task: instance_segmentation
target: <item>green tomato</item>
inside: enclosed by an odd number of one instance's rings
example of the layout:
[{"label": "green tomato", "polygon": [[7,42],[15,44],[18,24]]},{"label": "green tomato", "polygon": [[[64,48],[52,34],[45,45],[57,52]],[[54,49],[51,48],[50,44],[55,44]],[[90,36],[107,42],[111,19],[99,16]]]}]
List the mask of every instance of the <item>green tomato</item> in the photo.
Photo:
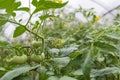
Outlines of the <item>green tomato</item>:
[{"label": "green tomato", "polygon": [[25,55],[21,55],[23,56],[15,56],[12,58],[11,59],[12,64],[13,63],[22,64],[26,62],[27,60],[27,56]]},{"label": "green tomato", "polygon": [[45,58],[45,54],[43,53],[41,53],[41,59],[44,60]]},{"label": "green tomato", "polygon": [[39,48],[41,43],[42,42],[36,41],[32,41],[32,46],[35,48]]},{"label": "green tomato", "polygon": [[42,60],[40,55],[38,55],[32,54],[31,56],[31,60],[36,62],[40,62]]},{"label": "green tomato", "polygon": [[31,56],[31,60],[36,62],[40,62],[44,60],[45,56],[44,55],[40,55],[32,54]]},{"label": "green tomato", "polygon": [[8,63],[12,61],[12,58],[6,58],[2,61],[8,62]]}]

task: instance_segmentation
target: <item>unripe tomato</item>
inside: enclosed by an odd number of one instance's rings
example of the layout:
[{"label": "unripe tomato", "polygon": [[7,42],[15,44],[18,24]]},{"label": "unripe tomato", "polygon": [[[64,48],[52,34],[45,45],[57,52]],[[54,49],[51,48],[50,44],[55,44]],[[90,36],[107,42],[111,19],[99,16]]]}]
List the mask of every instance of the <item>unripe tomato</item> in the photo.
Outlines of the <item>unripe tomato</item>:
[{"label": "unripe tomato", "polygon": [[8,59],[10,58],[6,58],[2,61],[7,62],[8,62],[8,63],[12,61],[12,58]]},{"label": "unripe tomato", "polygon": [[35,49],[36,48],[40,47],[41,42],[37,41],[32,41],[32,45]]},{"label": "unripe tomato", "polygon": [[27,56],[25,55],[21,55],[23,56],[13,56],[15,57],[11,58],[11,62],[14,63],[21,64],[26,62],[27,60]]},{"label": "unripe tomato", "polygon": [[42,60],[40,55],[32,54],[31,56],[31,60],[36,62],[40,62]]},{"label": "unripe tomato", "polygon": [[39,55],[33,54],[31,56],[31,60],[35,61],[36,62],[40,62],[44,60],[45,56],[43,54]]},{"label": "unripe tomato", "polygon": [[45,54],[43,53],[41,53],[41,59],[44,60],[45,58]]}]

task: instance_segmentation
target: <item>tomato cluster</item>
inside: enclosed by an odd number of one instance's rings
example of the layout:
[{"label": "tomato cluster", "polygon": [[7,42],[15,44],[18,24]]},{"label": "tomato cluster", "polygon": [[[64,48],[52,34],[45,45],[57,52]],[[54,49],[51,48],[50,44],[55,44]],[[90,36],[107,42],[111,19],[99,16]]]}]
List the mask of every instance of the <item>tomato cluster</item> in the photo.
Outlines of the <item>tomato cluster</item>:
[{"label": "tomato cluster", "polygon": [[23,55],[21,56],[13,56],[12,58],[8,59],[6,59],[6,62],[14,63],[18,64],[22,64],[26,62],[28,58],[27,59],[27,55]]},{"label": "tomato cluster", "polygon": [[45,57],[44,53],[41,53],[41,55],[32,54],[30,57],[30,59],[29,58],[28,56],[24,54],[21,56],[13,56],[12,58],[8,59],[9,58],[5,59],[5,61],[9,63],[22,64],[26,62],[27,62],[27,60],[31,60],[37,63],[38,63],[44,60],[45,58]]}]

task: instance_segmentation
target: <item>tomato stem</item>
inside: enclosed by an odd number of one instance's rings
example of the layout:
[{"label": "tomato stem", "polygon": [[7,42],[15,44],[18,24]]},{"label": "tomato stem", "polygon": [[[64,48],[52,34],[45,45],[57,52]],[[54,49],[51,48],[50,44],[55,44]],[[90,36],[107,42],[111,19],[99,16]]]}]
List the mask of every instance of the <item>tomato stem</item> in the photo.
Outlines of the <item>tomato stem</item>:
[{"label": "tomato stem", "polygon": [[42,52],[44,52],[44,46],[45,40],[44,42],[44,37],[43,37],[39,35],[38,35],[32,31],[27,28],[26,26],[16,22],[10,21],[9,22],[19,25],[23,27],[30,33],[31,33],[41,39],[42,39]]}]

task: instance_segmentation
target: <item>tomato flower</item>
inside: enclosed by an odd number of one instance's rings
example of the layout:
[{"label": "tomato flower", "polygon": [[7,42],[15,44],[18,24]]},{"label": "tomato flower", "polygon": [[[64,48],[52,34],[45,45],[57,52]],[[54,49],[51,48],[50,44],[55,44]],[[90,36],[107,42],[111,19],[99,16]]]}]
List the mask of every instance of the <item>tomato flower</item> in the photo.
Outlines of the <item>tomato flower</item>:
[{"label": "tomato flower", "polygon": [[54,2],[61,3],[62,3],[62,0],[54,0]]},{"label": "tomato flower", "polygon": [[102,18],[100,16],[96,16],[95,19],[95,21],[98,21]]}]

